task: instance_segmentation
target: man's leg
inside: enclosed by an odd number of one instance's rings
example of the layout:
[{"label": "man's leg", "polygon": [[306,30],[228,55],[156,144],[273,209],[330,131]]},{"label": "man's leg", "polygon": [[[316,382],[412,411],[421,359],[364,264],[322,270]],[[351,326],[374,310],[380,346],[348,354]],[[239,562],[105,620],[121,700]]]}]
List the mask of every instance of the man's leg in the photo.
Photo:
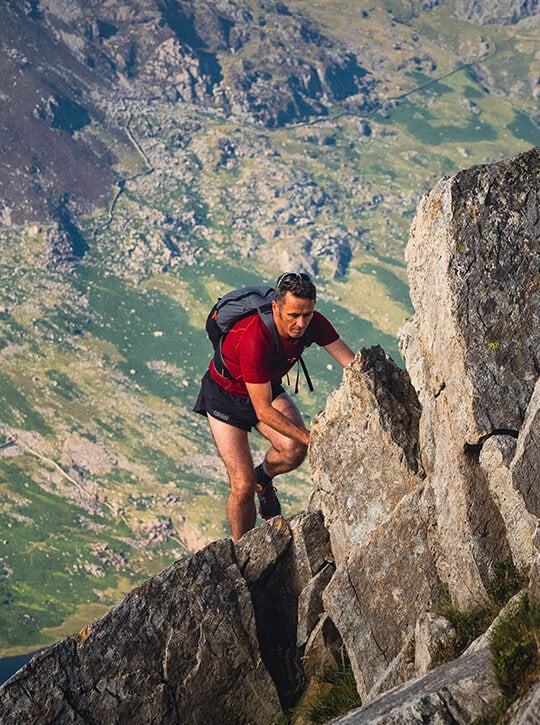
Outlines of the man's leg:
[{"label": "man's leg", "polygon": [[229,479],[230,491],[227,503],[227,514],[233,540],[237,541],[245,533],[255,526],[256,512],[254,499],[255,493],[255,477],[251,452],[249,446],[247,432],[208,415],[208,421],[218,451],[225,465]]},{"label": "man's leg", "polygon": [[[279,433],[260,421],[256,427],[259,432],[271,442],[271,448],[267,451],[264,461],[264,470],[268,476],[272,478],[277,475],[296,469],[304,461],[307,451],[307,447],[301,443]],[[271,404],[297,425],[303,426],[302,416],[292,400],[286,393],[281,393]]]}]

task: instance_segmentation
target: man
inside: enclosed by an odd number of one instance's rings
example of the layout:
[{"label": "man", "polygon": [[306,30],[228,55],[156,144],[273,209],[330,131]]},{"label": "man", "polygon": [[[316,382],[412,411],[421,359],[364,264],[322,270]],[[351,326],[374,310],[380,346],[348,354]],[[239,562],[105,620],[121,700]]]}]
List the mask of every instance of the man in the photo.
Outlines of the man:
[{"label": "man", "polygon": [[[345,344],[329,321],[315,309],[316,287],[305,273],[285,273],[278,278],[272,303],[272,315],[279,338],[280,348],[276,358],[268,329],[257,312],[235,323],[223,340],[222,352],[230,377],[223,377],[216,369],[212,361],[204,377],[194,411],[207,416],[216,447],[225,465],[230,483],[230,492],[227,503],[227,514],[232,536],[235,541],[255,526],[256,512],[254,497],[257,492],[261,517],[269,519],[282,513],[273,483],[274,476],[296,469],[306,457],[310,433],[304,425],[300,412],[281,384],[281,379],[297,361],[305,346],[304,334],[309,329],[309,340],[323,347],[342,366],[348,365],[354,357],[352,350]],[[271,444],[262,463],[255,469],[247,435],[254,426]]]}]

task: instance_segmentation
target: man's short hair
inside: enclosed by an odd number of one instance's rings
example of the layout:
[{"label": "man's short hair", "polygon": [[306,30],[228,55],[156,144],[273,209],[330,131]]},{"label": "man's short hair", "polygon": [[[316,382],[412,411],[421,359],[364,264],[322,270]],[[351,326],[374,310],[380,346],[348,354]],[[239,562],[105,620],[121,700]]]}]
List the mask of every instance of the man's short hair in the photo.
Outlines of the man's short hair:
[{"label": "man's short hair", "polygon": [[287,292],[290,292],[293,296],[316,301],[316,288],[310,278],[306,273],[289,272],[283,274],[277,279],[275,287],[275,299],[278,304],[283,301]]}]

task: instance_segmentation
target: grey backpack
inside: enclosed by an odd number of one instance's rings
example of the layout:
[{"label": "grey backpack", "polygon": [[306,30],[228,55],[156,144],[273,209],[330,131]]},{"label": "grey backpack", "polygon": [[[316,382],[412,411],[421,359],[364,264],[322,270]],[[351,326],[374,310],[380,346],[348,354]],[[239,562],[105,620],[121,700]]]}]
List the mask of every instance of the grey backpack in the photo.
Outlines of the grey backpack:
[{"label": "grey backpack", "polygon": [[[222,343],[226,334],[237,321],[257,312],[269,331],[272,340],[274,357],[277,358],[280,348],[279,337],[274,323],[271,304],[275,293],[274,288],[267,286],[249,286],[230,291],[217,300],[208,314],[206,322],[206,330],[214,348],[214,364],[216,371],[224,377],[231,377],[222,356]],[[308,371],[300,355],[299,362],[302,367],[309,389],[313,392],[313,386]],[[304,345],[308,347],[310,343],[306,333],[304,337]],[[297,377],[295,392],[298,392],[298,375]]]}]

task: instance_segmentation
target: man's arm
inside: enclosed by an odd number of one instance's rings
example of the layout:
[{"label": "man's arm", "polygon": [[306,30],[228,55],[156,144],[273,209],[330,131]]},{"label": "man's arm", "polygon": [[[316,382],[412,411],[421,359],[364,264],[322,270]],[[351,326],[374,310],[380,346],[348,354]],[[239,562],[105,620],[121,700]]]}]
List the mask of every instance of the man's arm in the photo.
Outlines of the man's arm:
[{"label": "man's arm", "polygon": [[297,425],[275,408],[272,405],[272,389],[270,383],[263,383],[259,384],[251,383],[246,383],[246,387],[250,398],[256,413],[259,420],[278,432],[307,446],[309,442],[309,431],[305,428]]},{"label": "man's arm", "polygon": [[328,345],[324,346],[324,349],[340,364],[344,367],[348,365],[354,358],[354,353],[342,339],[339,338]]}]

